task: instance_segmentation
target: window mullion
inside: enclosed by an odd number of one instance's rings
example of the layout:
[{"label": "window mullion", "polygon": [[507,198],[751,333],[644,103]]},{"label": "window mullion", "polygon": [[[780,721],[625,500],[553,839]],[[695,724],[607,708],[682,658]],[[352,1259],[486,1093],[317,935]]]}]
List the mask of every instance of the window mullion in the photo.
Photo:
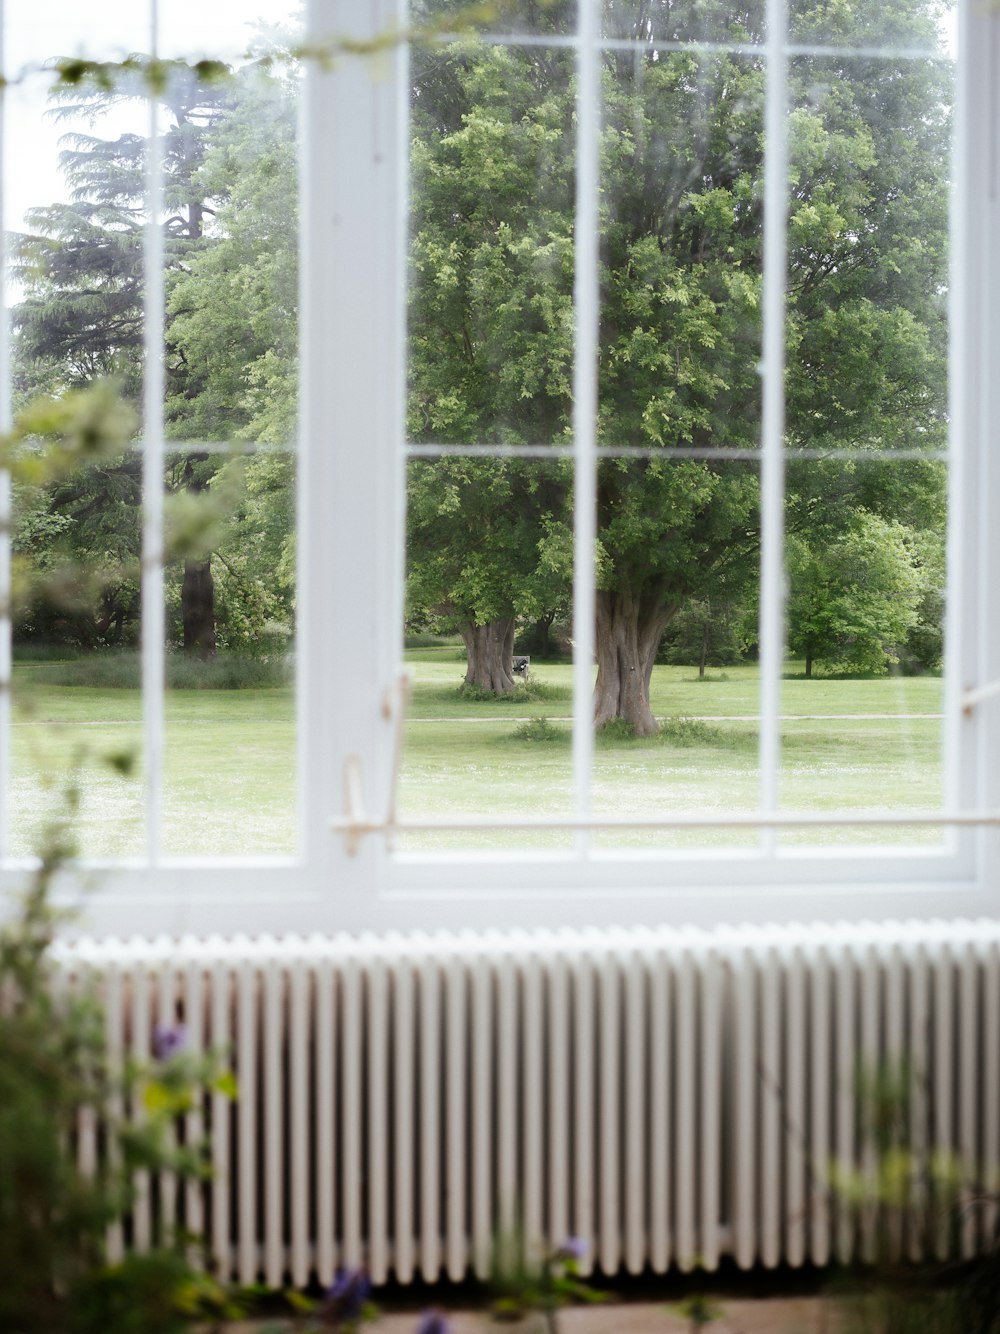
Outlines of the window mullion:
[{"label": "window mullion", "polygon": [[[763,376],[761,494],[760,682],[760,808],[766,816],[777,812],[780,753],[780,701],[784,643],[784,435],[785,317],[787,249],[787,0],[767,0],[763,256]],[[763,851],[772,853],[777,845],[774,828],[762,832]]]},{"label": "window mullion", "polygon": [[[574,682],[573,761],[575,818],[589,819],[593,749],[592,666],[595,644],[596,439],[599,306],[598,260],[599,256],[599,99],[598,0],[580,0],[578,19],[574,280],[575,339],[573,380],[574,486]],[[585,854],[589,841],[587,833],[577,834],[577,851]]]},{"label": "window mullion", "polygon": [[[144,310],[143,462],[142,621],[142,673],[147,856],[154,865],[162,854],[163,768],[164,753],[165,619],[163,560],[164,473],[165,461],[164,432],[164,266],[162,148],[160,120],[160,100],[152,86],[148,89],[149,131],[145,168],[146,223],[143,236]],[[155,61],[158,48],[158,0],[150,0],[150,53]]]},{"label": "window mullion", "polygon": [[383,712],[398,629],[388,623],[401,603],[390,585],[398,567],[389,533],[399,516],[396,477],[400,462],[403,339],[400,334],[404,189],[400,126],[405,58],[402,45],[390,40],[379,52],[378,42],[404,27],[399,0],[358,7],[352,0],[311,0],[307,7],[307,42],[319,48],[333,40],[372,44],[378,60],[350,53],[330,65],[310,60],[305,75],[303,111],[300,325],[303,350],[298,491],[300,548],[297,601],[298,708],[308,723],[299,733],[305,859],[337,887],[339,905],[350,891],[366,892],[375,882],[384,851],[370,841],[353,856],[330,831],[329,819],[344,810],[345,764],[356,756],[364,807],[381,817],[389,803],[394,722]]},{"label": "window mullion", "polygon": [[[11,538],[12,506],[10,474],[0,469],[0,864],[9,854],[9,826],[10,794],[12,648],[11,600]],[[6,269],[5,194],[5,93],[0,84],[0,432],[8,432],[11,421],[11,398]],[[0,0],[0,71],[5,70],[5,23],[4,0]]]},{"label": "window mullion", "polygon": [[[1000,618],[996,613],[1000,551],[1000,528],[995,517],[1000,489],[1000,458],[997,451],[1000,415],[1000,384],[995,373],[1000,351],[1000,257],[997,253],[997,229],[1000,225],[1000,142],[995,119],[1000,99],[1000,18],[990,10],[979,12],[970,4],[965,11],[961,50],[966,58],[958,90],[956,193],[967,183],[965,197],[957,193],[961,230],[957,244],[964,253],[968,287],[953,294],[960,307],[955,317],[965,341],[953,349],[953,365],[970,379],[964,390],[967,402],[976,404],[975,418],[964,419],[960,411],[952,429],[957,448],[968,464],[967,495],[976,520],[967,526],[976,536],[974,555],[967,549],[964,567],[976,570],[975,633],[975,684],[984,685],[1000,677]],[[971,716],[978,749],[976,792],[963,793],[968,802],[997,800],[1000,793],[1000,701],[995,698],[979,702]],[[981,867],[994,870],[1000,860],[1000,837],[994,829],[980,832]]]},{"label": "window mullion", "polygon": [[[969,40],[970,5],[960,7],[958,42],[959,63],[954,89],[955,104],[952,138],[952,172],[949,219],[948,374],[947,580],[944,634],[944,766],[943,803],[947,809],[971,808],[979,799],[974,766],[960,760],[973,754],[982,704],[970,710],[964,697],[970,684],[985,684],[986,678],[977,678],[974,589],[967,575],[976,569],[981,519],[973,514],[975,455],[980,433],[976,417],[978,367],[970,351],[977,341],[969,327],[970,311],[975,302],[975,284],[972,280],[973,239],[977,223],[971,190],[975,174],[968,156],[975,148],[977,117],[970,119],[970,108],[976,99],[966,75],[973,73]],[[955,834],[949,831],[949,844],[955,845]],[[985,122],[978,127],[980,136],[986,132]]]}]

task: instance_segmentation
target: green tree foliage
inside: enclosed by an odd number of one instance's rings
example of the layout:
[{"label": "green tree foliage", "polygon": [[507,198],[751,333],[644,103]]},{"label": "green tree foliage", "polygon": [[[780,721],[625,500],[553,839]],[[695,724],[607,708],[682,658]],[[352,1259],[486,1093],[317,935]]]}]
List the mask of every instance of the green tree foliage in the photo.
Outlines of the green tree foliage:
[{"label": "green tree foliage", "polygon": [[[641,732],[653,730],[647,684],[664,629],[689,605],[721,595],[750,598],[759,536],[759,480],[753,462],[686,458],[692,448],[754,449],[758,445],[764,62],[748,54],[607,50],[603,61],[600,388],[599,431],[602,444],[647,447],[653,457],[603,460],[598,481],[597,723],[623,716]],[[413,287],[411,303],[411,435],[429,443],[546,443],[568,437],[572,256],[570,218],[573,73],[558,48],[475,48],[462,44],[423,56],[414,84]],[[790,447],[921,450],[944,442],[944,300],[949,92],[945,72],[933,61],[880,62],[831,56],[797,59],[791,68],[791,174],[787,403]],[[668,42],[699,36],[752,43],[762,34],[762,9],[616,2],[605,8],[612,35]],[[940,472],[932,465],[909,462],[887,484],[884,469],[858,501],[887,522],[916,523],[941,507]],[[477,567],[495,535],[499,562],[530,576],[546,528],[568,522],[568,510],[538,515],[534,541],[522,512],[493,510],[489,533],[478,533]],[[471,495],[477,463],[469,463],[464,484],[470,524],[456,516],[450,548],[423,525],[424,508],[411,506],[410,569],[446,558],[461,582],[463,534],[484,506]],[[937,19],[929,6],[910,0],[892,7],[892,34],[934,45]],[[809,33],[842,21],[802,5],[795,22]],[[842,22],[884,32],[888,18],[872,9]],[[558,30],[561,10],[556,6],[526,17]],[[523,534],[521,563],[512,562],[507,529]],[[840,532],[851,536],[851,508],[839,508]],[[452,459],[434,465],[445,490]],[[793,532],[807,514],[790,514]]]},{"label": "green tree foliage", "polygon": [[516,620],[537,621],[564,593],[572,548],[572,533],[558,517],[565,509],[565,469],[556,464],[532,466],[519,461],[451,458],[437,462],[412,461],[408,477],[409,531],[420,544],[419,558],[415,559],[413,544],[407,593],[411,606],[432,608],[438,629],[460,631],[467,649],[467,683],[503,694],[514,688],[512,661]]},{"label": "green tree foliage", "polygon": [[241,478],[243,494],[212,548],[212,563],[220,644],[247,652],[280,644],[290,631],[294,593],[294,473],[290,449],[296,431],[297,363],[297,290],[296,89],[294,76],[284,79],[253,71],[239,75],[230,91],[231,107],[211,135],[199,172],[199,189],[214,202],[206,244],[171,281],[168,304],[171,338],[178,369],[167,408],[172,431],[207,439],[246,440],[271,449],[227,462],[209,484],[220,491]]},{"label": "green tree foliage", "polygon": [[684,665],[697,664],[699,679],[703,679],[709,666],[727,666],[739,662],[750,646],[756,643],[758,618],[756,600],[729,595],[725,584],[720,581],[709,598],[689,600],[670,622],[662,639],[657,661]]},{"label": "green tree foliage", "polygon": [[[813,658],[831,670],[883,671],[898,663],[904,671],[934,670],[940,666],[943,646],[945,481],[943,464],[910,459],[886,462],[862,459],[853,461],[817,460],[792,464],[788,471],[786,563],[789,577],[788,630],[790,649],[806,658],[807,675]],[[852,560],[864,567],[858,586],[858,620],[853,631],[848,628]],[[876,560],[865,553],[859,524],[875,538],[884,538],[887,550]],[[883,626],[875,624],[881,607],[886,618]],[[857,639],[857,652],[848,651],[848,642]]]},{"label": "green tree foliage", "polygon": [[[571,60],[565,52],[535,51],[532,55],[469,44],[422,51],[415,58],[413,93],[409,434],[423,443],[542,445],[569,438],[572,364],[572,163],[565,146],[572,131]],[[462,632],[467,648],[467,682],[502,693],[513,688],[512,659],[515,621],[539,617],[548,605],[565,599],[571,544],[567,514],[570,471],[553,461],[442,459],[411,464],[408,479],[408,599]]]},{"label": "green tree foliage", "polygon": [[857,508],[846,527],[827,543],[809,543],[792,534],[786,547],[790,586],[789,607],[789,640],[792,651],[804,657],[806,676],[811,676],[814,662],[821,661],[830,669],[881,674],[898,661],[900,651],[917,624],[922,590],[918,556],[909,543],[910,533],[904,526]]},{"label": "green tree foliage", "polygon": [[[74,127],[66,133],[60,159],[71,201],[33,209],[26,215],[31,231],[14,238],[13,269],[26,294],[13,312],[18,372],[29,382],[40,364],[68,385],[89,383],[99,376],[116,376],[127,395],[137,398],[141,388],[142,309],[142,233],[144,225],[144,168],[146,141],[143,134],[124,133],[110,140]],[[161,96],[170,120],[162,138],[165,208],[164,237],[168,269],[174,270],[186,262],[202,240],[210,208],[197,180],[207,138],[222,116],[229,96],[224,83],[201,84],[186,66],[171,67]],[[113,88],[56,86],[52,113],[60,121],[97,127],[112,108],[147,98],[146,83],[123,74]]]},{"label": "green tree foliage", "polygon": [[[61,162],[72,200],[29,212],[30,232],[14,239],[14,272],[26,293],[13,314],[17,384],[22,393],[79,386],[113,374],[128,398],[137,400],[142,388],[142,250],[145,138],[132,132],[110,140],[75,128],[65,136]],[[136,634],[140,496],[138,459],[125,456],[114,469],[91,470],[72,476],[46,498],[52,522],[45,528],[57,541],[38,550],[39,525],[19,551],[42,562],[107,571],[92,611],[69,623],[57,607],[36,606],[17,629],[22,635],[50,635],[84,644],[129,642]],[[222,116],[228,96],[223,84],[201,84],[185,66],[170,67],[162,98],[170,119],[163,140],[166,261],[170,272],[177,272],[205,242],[205,224],[212,211],[197,179],[207,138]],[[209,561],[188,557],[179,570],[184,646],[205,654],[215,651],[214,594]],[[53,114],[76,125],[98,126],[111,107],[146,96],[146,86],[139,79],[124,77],[112,87],[57,87]],[[204,459],[187,457],[177,461],[167,484],[202,489],[212,471]],[[185,375],[183,364],[174,357],[168,371],[172,386]],[[41,498],[34,496],[30,505],[36,512]]]}]

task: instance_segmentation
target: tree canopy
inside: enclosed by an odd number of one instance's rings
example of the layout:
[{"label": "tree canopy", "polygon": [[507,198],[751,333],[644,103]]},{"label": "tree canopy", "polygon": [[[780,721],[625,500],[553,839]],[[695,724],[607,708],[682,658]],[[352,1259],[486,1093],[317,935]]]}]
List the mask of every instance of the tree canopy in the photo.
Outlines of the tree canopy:
[{"label": "tree canopy", "polygon": [[[664,630],[691,602],[754,597],[759,529],[758,471],[751,452],[759,445],[764,61],[752,53],[662,49],[609,47],[602,60],[599,440],[603,446],[643,448],[644,457],[603,457],[598,482],[597,723],[624,716],[642,732],[656,727],[648,706],[648,680]],[[569,439],[572,338],[572,127],[576,78],[565,52],[555,47],[477,47],[462,44],[421,56],[414,82],[413,216],[411,322],[411,434],[424,443],[550,444]],[[815,451],[919,451],[940,448],[945,436],[948,82],[941,62],[848,59],[832,52],[791,62],[787,446]],[[464,515],[454,510],[451,546],[440,532],[429,542],[421,505],[411,505],[411,569],[427,559],[463,573],[467,529],[476,528],[476,569],[495,542],[495,568],[511,570],[508,605],[480,603],[475,615],[513,617],[549,530],[570,526],[572,495],[563,488],[564,509],[538,513],[533,541],[524,533],[525,502],[516,494],[485,530],[476,523],[494,479],[481,460],[463,464]],[[839,506],[818,468],[803,495],[789,492],[789,524],[797,545],[830,541],[830,524],[846,544],[859,541],[855,504],[887,524],[942,527],[942,479],[937,464],[910,459],[895,470],[875,469],[853,505]],[[762,32],[760,9],[615,3],[605,8],[609,35],[665,43],[695,36],[751,43]],[[920,2],[893,6],[891,34],[933,46],[937,17]],[[419,486],[447,493],[455,459],[420,466]],[[802,6],[795,18],[804,31],[824,29],[825,17]],[[557,5],[539,20],[542,32],[561,24]],[[867,665],[883,669],[895,656],[889,650]],[[823,533],[812,523],[817,505],[826,512]],[[521,562],[507,549],[517,531]],[[725,459],[690,455],[722,448]]]}]

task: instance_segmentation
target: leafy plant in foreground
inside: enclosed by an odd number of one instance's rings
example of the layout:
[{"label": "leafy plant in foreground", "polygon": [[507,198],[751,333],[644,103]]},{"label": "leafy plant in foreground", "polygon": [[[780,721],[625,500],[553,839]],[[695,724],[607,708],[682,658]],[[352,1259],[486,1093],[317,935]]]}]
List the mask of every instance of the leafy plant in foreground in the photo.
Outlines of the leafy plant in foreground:
[{"label": "leafy plant in foreground", "polygon": [[[95,993],[60,987],[50,953],[60,916],[49,901],[52,878],[72,851],[71,824],[78,796],[71,783],[63,810],[47,826],[43,857],[17,913],[0,931],[0,1273],[0,1328],[11,1334],[168,1334],[192,1315],[227,1312],[234,1308],[219,1283],[191,1268],[184,1235],[164,1236],[154,1251],[108,1266],[104,1256],[107,1228],[128,1213],[134,1171],[170,1170],[182,1178],[204,1174],[199,1145],[173,1146],[170,1132],[178,1116],[189,1110],[204,1084],[232,1093],[231,1080],[217,1071],[215,1060],[186,1052],[182,1030],[169,1028],[159,1031],[154,1062],[116,1076],[107,1060],[101,1011]],[[82,1114],[96,1118],[103,1147],[93,1171],[83,1171],[75,1153],[75,1136]],[[131,1124],[108,1113],[116,1095],[142,1103],[142,1120]]]},{"label": "leafy plant in foreground", "polygon": [[[845,1301],[844,1334],[1000,1334],[1000,1183],[972,1177],[955,1156],[946,1152],[921,1152],[913,1147],[909,1129],[911,1097],[920,1080],[905,1061],[858,1077],[863,1131],[875,1151],[874,1173],[831,1173],[839,1205],[857,1221],[875,1229],[876,1260],[852,1276],[852,1289]],[[962,1253],[958,1240],[967,1211],[990,1203],[995,1221],[983,1237],[978,1256],[967,1260],[926,1260],[916,1265],[901,1263],[901,1238],[914,1242],[926,1257],[940,1252],[941,1241],[953,1256]]]},{"label": "leafy plant in foreground", "polygon": [[578,1237],[567,1238],[558,1248],[545,1252],[539,1264],[524,1260],[518,1237],[501,1237],[496,1240],[491,1284],[495,1293],[492,1309],[494,1319],[502,1322],[520,1320],[527,1312],[538,1312],[547,1334],[556,1334],[559,1308],[576,1302],[599,1303],[606,1299],[604,1294],[593,1289],[580,1274],[580,1266],[587,1253],[587,1243]]}]

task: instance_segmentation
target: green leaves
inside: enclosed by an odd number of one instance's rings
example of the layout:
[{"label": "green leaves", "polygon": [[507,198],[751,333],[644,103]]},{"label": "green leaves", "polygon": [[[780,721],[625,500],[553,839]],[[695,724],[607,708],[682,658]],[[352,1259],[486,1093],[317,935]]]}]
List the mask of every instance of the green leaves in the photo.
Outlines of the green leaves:
[{"label": "green leaves", "polygon": [[883,674],[898,659],[900,650],[916,623],[921,593],[921,579],[913,548],[913,536],[901,523],[885,520],[863,509],[855,509],[845,531],[825,537],[819,532],[814,544],[803,536],[791,535],[786,548],[790,575],[789,640],[791,649],[811,661],[822,661],[827,669]]},{"label": "green leaves", "polygon": [[87,388],[67,392],[61,395],[35,399],[17,414],[13,428],[6,438],[0,437],[0,465],[9,470],[14,481],[40,486],[65,477],[86,464],[107,460],[118,456],[133,439],[138,423],[135,411],[121,399],[117,386],[111,381],[100,381]]}]

